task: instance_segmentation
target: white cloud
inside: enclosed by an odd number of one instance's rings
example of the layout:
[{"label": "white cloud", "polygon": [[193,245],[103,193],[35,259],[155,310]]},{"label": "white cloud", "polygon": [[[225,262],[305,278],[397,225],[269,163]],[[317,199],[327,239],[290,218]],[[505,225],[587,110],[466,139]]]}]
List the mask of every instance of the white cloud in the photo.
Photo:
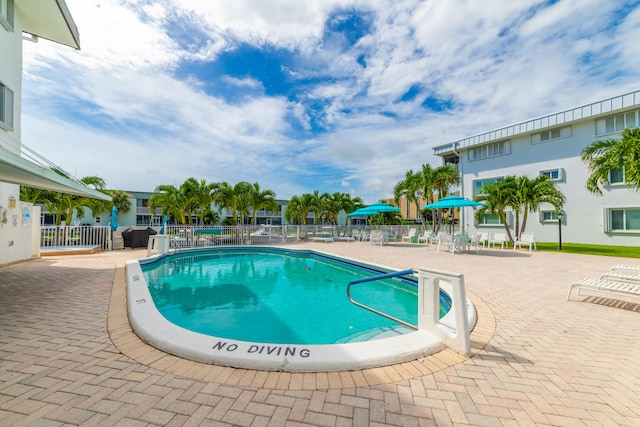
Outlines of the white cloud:
[{"label": "white cloud", "polygon": [[[180,184],[190,176],[214,181],[251,181],[276,191],[280,198],[311,191],[348,191],[369,201],[391,196],[393,187],[409,168],[416,170],[424,163],[438,164],[431,147],[487,130],[636,89],[640,74],[640,46],[634,42],[640,35],[640,9],[631,10],[624,20],[614,14],[626,4],[621,0],[607,2],[566,0],[549,4],[536,0],[514,2],[454,0],[443,2],[408,0],[343,0],[321,1],[275,0],[200,1],[66,0],[81,33],[82,50],[78,52],[46,42],[24,44],[25,102],[23,109],[23,142],[78,175],[102,175],[110,186],[132,190],[151,190],[160,183]],[[250,94],[233,103],[206,91],[207,83],[192,75],[183,78],[177,71],[187,61],[210,61],[241,42],[261,47],[269,43],[296,52],[295,64],[283,69],[293,81],[306,82],[294,99],[264,95],[263,82],[251,77],[223,77],[223,83]],[[326,17],[337,8],[371,11],[372,31],[351,47],[321,43]],[[426,97],[448,101],[450,110],[430,111],[420,105]],[[412,86],[420,89],[413,101],[397,102]],[[311,133],[317,120],[326,125],[326,133]],[[362,55],[367,66],[364,70],[356,60]]]}]

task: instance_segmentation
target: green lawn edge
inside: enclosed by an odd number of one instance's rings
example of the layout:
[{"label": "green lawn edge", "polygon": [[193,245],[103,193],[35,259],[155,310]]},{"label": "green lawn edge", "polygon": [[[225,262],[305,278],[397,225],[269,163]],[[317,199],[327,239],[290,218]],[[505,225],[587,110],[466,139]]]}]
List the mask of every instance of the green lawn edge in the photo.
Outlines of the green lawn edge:
[{"label": "green lawn edge", "polygon": [[604,256],[634,258],[640,258],[640,247],[630,246],[632,247],[622,246],[594,245],[569,243],[562,243],[562,249],[558,250],[558,242],[537,242],[537,248],[539,251],[558,252]]}]

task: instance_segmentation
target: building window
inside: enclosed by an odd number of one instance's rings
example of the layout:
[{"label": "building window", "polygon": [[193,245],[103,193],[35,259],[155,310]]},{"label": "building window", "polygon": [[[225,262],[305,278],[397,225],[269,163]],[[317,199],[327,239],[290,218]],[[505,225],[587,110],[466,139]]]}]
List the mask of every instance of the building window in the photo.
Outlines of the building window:
[{"label": "building window", "polygon": [[510,141],[501,141],[497,142],[472,148],[469,151],[469,161],[473,161],[510,154]]},{"label": "building window", "polygon": [[541,222],[552,222],[557,223],[558,219],[556,211],[541,211],[540,214],[541,218]]},{"label": "building window", "polygon": [[635,208],[631,209],[609,209],[610,231],[633,231],[640,232],[640,208]]},{"label": "building window", "polygon": [[0,24],[8,31],[13,32],[14,28],[14,0],[0,0]]},{"label": "building window", "polygon": [[563,173],[562,169],[552,169],[548,170],[540,171],[540,175],[548,176],[551,180],[556,181],[561,181],[563,178]]},{"label": "building window", "polygon": [[505,178],[503,177],[499,177],[495,178],[492,178],[474,181],[474,196],[475,196],[482,193],[485,186],[492,184],[494,184],[500,182]]},{"label": "building window", "polygon": [[14,101],[14,96],[13,92],[6,86],[0,82],[0,128],[7,130],[13,130],[14,118],[13,119]]},{"label": "building window", "polygon": [[531,141],[533,144],[537,143],[546,142],[552,140],[571,137],[572,133],[572,129],[571,126],[567,126],[560,128],[555,128],[531,135]]},{"label": "building window", "polygon": [[624,172],[623,168],[614,168],[616,169],[612,169],[609,173],[609,183],[613,185],[625,184],[625,181]]},{"label": "building window", "polygon": [[620,132],[627,128],[634,128],[639,127],[640,120],[640,110],[637,110],[629,112],[616,114],[616,115],[609,116],[596,120],[596,135],[603,135],[616,132]]},{"label": "building window", "polygon": [[478,224],[476,225],[491,226],[502,226],[503,224],[499,216],[495,215],[486,214],[482,215],[478,219]]}]

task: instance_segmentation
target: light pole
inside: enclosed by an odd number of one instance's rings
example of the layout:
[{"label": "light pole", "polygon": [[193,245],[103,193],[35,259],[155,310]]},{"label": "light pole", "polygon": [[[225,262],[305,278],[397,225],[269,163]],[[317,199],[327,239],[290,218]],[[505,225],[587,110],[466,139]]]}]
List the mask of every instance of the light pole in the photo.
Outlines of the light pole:
[{"label": "light pole", "polygon": [[421,189],[418,189],[415,193],[416,200],[417,212],[416,211],[417,217],[421,220],[421,224],[423,224],[422,217],[423,219],[422,214],[420,209],[420,205],[422,204],[421,198],[423,193]]},{"label": "light pole", "polygon": [[559,212],[557,215],[558,221],[559,243],[558,250],[562,250],[562,222],[563,216],[562,212]]}]

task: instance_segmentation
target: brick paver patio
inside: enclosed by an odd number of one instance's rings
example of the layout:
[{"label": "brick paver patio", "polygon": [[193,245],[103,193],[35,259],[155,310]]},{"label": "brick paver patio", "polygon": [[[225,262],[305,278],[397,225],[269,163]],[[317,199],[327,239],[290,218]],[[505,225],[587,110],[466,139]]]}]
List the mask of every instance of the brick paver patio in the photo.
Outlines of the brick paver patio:
[{"label": "brick paver patio", "polygon": [[398,244],[381,247],[362,243],[317,243],[304,246],[398,268],[429,267],[464,273],[467,288],[478,307],[480,321],[473,337],[475,354],[469,359],[447,350],[415,362],[373,370],[317,374],[261,372],[204,365],[168,356],[141,343],[128,327],[124,309],[123,267],[125,260],[146,256],[144,250],[50,257],[0,268],[0,426],[106,425],[140,426],[147,425],[187,426],[208,425],[273,426],[465,425],[482,426],[519,425],[640,426],[640,304],[596,297],[567,302],[565,296],[570,282],[580,277],[597,277],[615,263],[640,264],[639,260],[537,252],[486,250],[479,254],[440,254],[424,245]]}]

